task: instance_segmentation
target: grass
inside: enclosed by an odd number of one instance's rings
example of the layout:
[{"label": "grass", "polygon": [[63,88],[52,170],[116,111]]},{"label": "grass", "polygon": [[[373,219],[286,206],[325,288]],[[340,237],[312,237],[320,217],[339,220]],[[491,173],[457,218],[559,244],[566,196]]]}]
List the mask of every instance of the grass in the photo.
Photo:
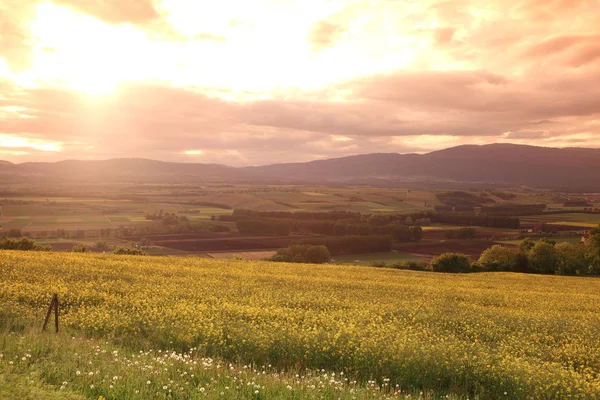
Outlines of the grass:
[{"label": "grass", "polygon": [[418,260],[420,259],[417,257],[393,251],[392,252],[374,253],[365,254],[347,255],[333,257],[333,261],[337,264],[352,265],[368,265],[374,262],[382,262],[391,263]]},{"label": "grass", "polygon": [[[466,226],[441,225],[439,225],[433,224],[435,225],[425,226],[422,227],[423,231],[432,231],[451,230],[463,228]],[[477,229],[477,227],[474,228]]]},{"label": "grass", "polygon": [[[575,244],[581,243],[581,236],[571,236],[567,237],[562,237],[556,238],[552,237],[547,239],[550,240],[557,242],[555,243],[565,242]],[[506,240],[496,241],[495,243],[514,245],[519,245],[525,240],[523,239],[519,239],[515,240]],[[538,240],[533,240],[536,241]]]},{"label": "grass", "polygon": [[360,384],[354,383],[342,374],[313,370],[282,372],[270,366],[258,366],[250,364],[230,363],[217,358],[202,357],[200,349],[191,349],[184,352],[136,346],[123,347],[107,341],[80,337],[77,331],[68,330],[58,333],[43,332],[29,325],[24,331],[17,333],[6,330],[0,343],[0,395],[3,400],[19,400],[23,399],[46,400],[118,399],[122,400],[137,399],[309,399],[317,398],[364,399],[405,398],[404,394],[386,384],[382,385]]},{"label": "grass", "polygon": [[83,400],[87,397],[73,393],[70,389],[65,388],[61,390],[56,387],[49,385],[37,377],[33,375],[26,376],[26,375],[9,371],[0,372],[0,397],[4,400],[21,400],[25,399],[30,400]]}]

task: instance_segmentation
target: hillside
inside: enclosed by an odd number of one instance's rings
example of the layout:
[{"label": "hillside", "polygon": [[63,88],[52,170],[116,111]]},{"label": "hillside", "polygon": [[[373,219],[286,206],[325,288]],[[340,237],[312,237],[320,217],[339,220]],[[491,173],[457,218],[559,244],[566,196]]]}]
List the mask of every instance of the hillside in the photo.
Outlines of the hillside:
[{"label": "hillside", "polygon": [[420,179],[483,183],[493,183],[509,185],[525,185],[537,187],[560,188],[592,188],[600,185],[600,150],[573,148],[560,149],[506,144],[496,144],[484,146],[465,145],[421,155],[411,154],[403,155],[391,153],[362,155],[304,163],[283,164],[249,168],[262,176],[300,180],[319,179],[333,181],[349,181],[371,177],[392,180],[397,179],[416,180]]},{"label": "hillside", "polygon": [[[34,323],[31,334],[22,341],[23,323],[15,324],[18,335],[8,335],[0,344],[0,376],[29,378],[91,398],[165,399],[164,390],[173,389],[184,398],[330,398],[335,385],[336,398],[392,398],[392,388],[421,391],[454,398],[599,398],[600,309],[596,279],[504,273],[442,274],[374,268],[205,259],[0,251],[0,330],[23,318]],[[59,295],[63,336],[38,330],[53,292]],[[243,392],[254,376],[252,369],[268,371],[259,388]],[[376,380],[375,393],[353,396],[350,390],[365,390],[366,380]],[[317,369],[324,382],[313,382],[309,371]],[[270,373],[299,373],[303,376],[296,379]],[[245,381],[240,386],[230,383],[234,376]],[[225,385],[235,392],[219,397]],[[344,383],[341,372],[359,385]],[[127,349],[113,348],[116,343],[127,343]],[[93,336],[98,343],[84,339]]]},{"label": "hillside", "polygon": [[416,154],[376,153],[300,163],[277,164],[254,167],[236,168],[215,164],[165,162],[142,159],[117,159],[101,161],[83,161],[71,160],[52,163],[24,163],[20,164],[0,163],[0,183],[28,181],[59,182],[80,181],[111,182],[116,181],[158,183],[227,182],[264,182],[372,184],[387,185],[435,183],[525,186],[595,191],[600,184],[600,149],[568,148],[563,149],[505,144],[495,144],[482,146],[466,145],[420,155]]},{"label": "hillside", "polygon": [[184,163],[165,162],[145,159],[132,159],[125,158],[97,161],[67,160],[53,163],[43,162],[31,162],[19,164],[0,165],[0,180],[13,180],[17,178],[33,181],[72,182],[93,181],[97,183],[120,181],[130,182],[177,183],[215,181],[234,181],[240,179],[245,175],[243,171],[230,167],[214,164]]}]

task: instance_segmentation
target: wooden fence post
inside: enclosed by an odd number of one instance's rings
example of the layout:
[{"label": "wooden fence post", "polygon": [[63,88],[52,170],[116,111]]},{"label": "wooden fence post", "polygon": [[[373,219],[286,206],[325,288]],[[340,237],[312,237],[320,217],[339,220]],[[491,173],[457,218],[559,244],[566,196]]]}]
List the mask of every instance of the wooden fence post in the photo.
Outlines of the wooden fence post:
[{"label": "wooden fence post", "polygon": [[59,325],[58,318],[59,314],[58,295],[54,294],[46,315],[42,330],[45,331],[51,315],[53,308],[55,312],[55,328],[57,334],[59,330]]}]

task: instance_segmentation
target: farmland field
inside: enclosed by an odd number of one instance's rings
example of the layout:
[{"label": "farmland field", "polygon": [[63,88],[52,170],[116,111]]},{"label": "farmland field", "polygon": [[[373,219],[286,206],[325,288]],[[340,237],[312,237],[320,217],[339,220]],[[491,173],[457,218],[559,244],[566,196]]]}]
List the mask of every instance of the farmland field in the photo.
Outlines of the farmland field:
[{"label": "farmland field", "polygon": [[566,214],[544,215],[529,217],[524,217],[523,220],[526,223],[534,223],[545,222],[550,224],[580,226],[598,226],[600,223],[600,214],[588,214],[574,213],[572,214]]},{"label": "farmland field", "polygon": [[[554,241],[557,243],[565,242],[573,244],[576,244],[581,243],[581,236],[569,236],[567,237],[562,237],[550,238],[548,239]],[[517,239],[513,240],[504,240],[496,241],[496,243],[512,245],[516,245],[516,246],[520,245],[523,241],[525,239]]]},{"label": "farmland field", "polygon": [[[10,315],[38,322],[44,315],[51,293],[58,293],[62,306],[61,323],[72,332],[58,340],[62,347],[52,346],[47,339],[9,334],[0,344],[0,379],[35,376],[58,391],[58,386],[86,397],[137,398],[134,389],[150,398],[165,398],[162,384],[181,398],[197,398],[205,392],[215,399],[222,387],[211,373],[219,362],[225,375],[251,364],[250,370],[269,369],[268,377],[274,379],[273,369],[282,371],[287,383],[280,382],[282,393],[268,397],[269,383],[248,371],[243,384],[253,381],[252,391],[237,395],[246,398],[374,398],[359,389],[377,385],[377,396],[392,397],[397,389],[416,392],[474,398],[598,398],[600,394],[600,298],[597,279],[500,273],[458,275],[345,266],[293,264],[205,259],[13,252],[0,252],[0,322],[6,325]],[[318,370],[321,380],[326,373],[329,382],[337,382],[341,375],[357,382],[355,390],[331,388],[332,383],[306,383],[308,372]],[[125,348],[113,348],[110,343],[128,344]],[[174,349],[163,357],[157,350]],[[82,335],[92,337],[91,341],[76,338]],[[203,374],[197,368],[208,364]],[[58,361],[63,369],[51,366]]]},{"label": "farmland field", "polygon": [[360,254],[337,256],[333,257],[332,262],[337,264],[354,265],[368,265],[374,262],[380,262],[393,263],[407,261],[417,261],[421,258],[393,251],[393,252]]}]

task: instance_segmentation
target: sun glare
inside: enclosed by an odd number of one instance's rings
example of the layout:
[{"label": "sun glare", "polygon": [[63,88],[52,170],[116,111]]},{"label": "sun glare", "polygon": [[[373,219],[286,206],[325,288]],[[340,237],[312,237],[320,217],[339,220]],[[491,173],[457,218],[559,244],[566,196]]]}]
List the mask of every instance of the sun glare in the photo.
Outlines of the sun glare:
[{"label": "sun glare", "polygon": [[25,148],[36,150],[50,152],[60,152],[62,148],[62,143],[58,142],[46,141],[38,139],[31,139],[29,138],[6,134],[0,134],[0,148],[17,149],[27,149]]},{"label": "sun glare", "polygon": [[184,152],[184,154],[189,155],[201,155],[205,152],[201,150],[188,150]]},{"label": "sun glare", "polygon": [[37,19],[29,24],[32,35],[36,38],[33,49],[34,67],[27,73],[33,80],[44,83],[57,84],[93,95],[100,95],[114,92],[120,82],[127,80],[134,80],[136,75],[144,77],[144,69],[139,67],[141,60],[136,56],[136,52],[144,47],[145,36],[130,26],[116,27],[109,26],[94,18],[75,13],[65,8],[42,2],[37,8]]}]

